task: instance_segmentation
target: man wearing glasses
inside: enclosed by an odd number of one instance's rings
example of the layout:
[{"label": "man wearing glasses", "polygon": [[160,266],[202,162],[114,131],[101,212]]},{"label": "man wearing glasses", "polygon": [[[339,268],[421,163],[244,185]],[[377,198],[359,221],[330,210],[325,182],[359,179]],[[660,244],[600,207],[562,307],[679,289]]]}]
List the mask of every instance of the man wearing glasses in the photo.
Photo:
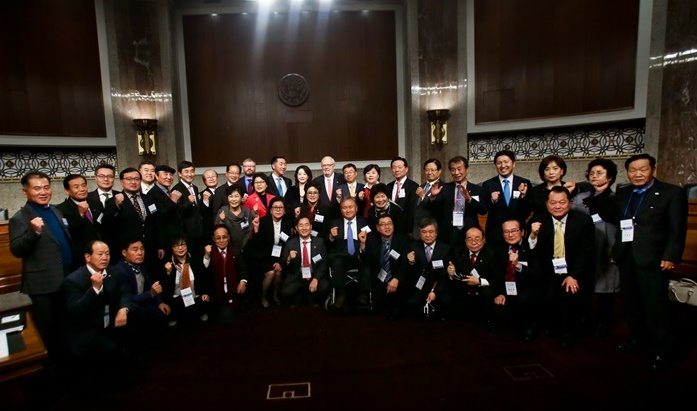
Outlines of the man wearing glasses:
[{"label": "man wearing glasses", "polygon": [[330,156],[326,156],[322,158],[321,163],[322,175],[315,178],[313,180],[320,188],[319,208],[322,215],[329,216],[335,218],[339,216],[339,212],[338,207],[334,206],[336,202],[336,193],[340,186],[346,182],[342,174],[335,173],[335,160]]},{"label": "man wearing glasses", "polygon": [[98,215],[104,212],[104,208],[107,200],[113,197],[120,192],[112,189],[115,179],[115,167],[110,164],[102,163],[95,168],[95,176],[97,187],[98,188],[88,193],[88,202],[95,204],[98,207],[96,215]]}]

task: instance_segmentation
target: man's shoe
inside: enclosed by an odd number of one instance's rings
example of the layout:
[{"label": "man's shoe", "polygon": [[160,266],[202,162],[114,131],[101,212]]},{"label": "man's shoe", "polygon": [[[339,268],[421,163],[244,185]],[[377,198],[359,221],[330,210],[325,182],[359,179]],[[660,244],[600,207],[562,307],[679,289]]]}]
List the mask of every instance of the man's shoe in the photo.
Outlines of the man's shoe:
[{"label": "man's shoe", "polygon": [[639,341],[640,340],[638,340],[634,338],[629,338],[627,341],[622,344],[618,345],[618,350],[622,352],[627,353],[633,352],[639,349],[641,345]]},{"label": "man's shoe", "polygon": [[532,341],[534,337],[535,332],[533,327],[531,326],[525,329],[523,333],[523,339],[526,341]]},{"label": "man's shoe", "polygon": [[655,371],[662,371],[668,369],[669,365],[668,361],[667,361],[665,356],[657,355],[650,360],[650,370]]}]

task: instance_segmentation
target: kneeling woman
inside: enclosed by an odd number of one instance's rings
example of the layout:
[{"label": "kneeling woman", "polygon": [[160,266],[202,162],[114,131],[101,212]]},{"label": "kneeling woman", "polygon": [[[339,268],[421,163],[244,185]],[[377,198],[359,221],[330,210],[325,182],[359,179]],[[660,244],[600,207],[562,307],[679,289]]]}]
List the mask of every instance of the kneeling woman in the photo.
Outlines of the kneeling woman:
[{"label": "kneeling woman", "polygon": [[204,322],[208,320],[209,291],[211,282],[209,270],[204,266],[202,261],[196,261],[191,259],[185,238],[181,237],[175,239],[171,244],[171,259],[164,264],[163,287],[163,298],[172,310],[168,325],[172,327],[176,326],[178,321],[190,318],[197,318]]}]

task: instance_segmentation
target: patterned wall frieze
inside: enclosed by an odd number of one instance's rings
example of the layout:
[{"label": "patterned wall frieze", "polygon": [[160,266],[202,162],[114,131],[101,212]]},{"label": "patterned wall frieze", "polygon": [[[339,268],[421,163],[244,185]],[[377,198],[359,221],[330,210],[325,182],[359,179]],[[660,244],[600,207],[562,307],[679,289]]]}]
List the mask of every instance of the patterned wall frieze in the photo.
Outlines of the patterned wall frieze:
[{"label": "patterned wall frieze", "polygon": [[80,151],[76,150],[68,151],[47,149],[27,150],[15,150],[3,148],[0,154],[0,181],[17,181],[27,172],[31,170],[38,170],[44,172],[53,177],[63,177],[69,174],[81,174],[89,177],[94,175],[94,169],[98,164],[107,163],[114,165],[118,170],[116,148],[104,148]]},{"label": "patterned wall frieze", "polygon": [[570,128],[566,127],[562,128],[537,130],[527,130],[518,132],[475,134],[468,135],[469,159],[471,163],[490,163],[493,159],[496,152],[504,149],[508,149],[514,152],[517,160],[538,160],[553,154],[566,158],[582,159],[587,158],[605,157],[609,158],[626,157],[644,151],[645,127],[644,119],[637,121],[603,124]]}]

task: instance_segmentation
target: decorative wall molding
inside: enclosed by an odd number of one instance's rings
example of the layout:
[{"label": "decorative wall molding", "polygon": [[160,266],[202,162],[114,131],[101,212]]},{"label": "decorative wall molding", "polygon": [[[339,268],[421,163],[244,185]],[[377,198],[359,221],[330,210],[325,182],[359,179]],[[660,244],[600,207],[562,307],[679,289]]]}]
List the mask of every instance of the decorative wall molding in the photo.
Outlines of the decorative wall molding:
[{"label": "decorative wall molding", "polygon": [[535,130],[527,130],[511,133],[501,133],[469,134],[468,139],[469,159],[471,163],[490,163],[493,159],[496,152],[505,149],[513,151],[516,155],[516,160],[538,160],[553,154],[558,155],[566,159],[579,159],[603,157],[624,157],[643,152],[645,147],[645,121],[641,119],[635,121],[578,127]]},{"label": "decorative wall molding", "polygon": [[75,151],[52,150],[48,149],[40,151],[14,150],[3,148],[0,158],[0,181],[13,181],[18,180],[27,172],[31,170],[38,170],[46,173],[52,177],[63,177],[69,174],[81,174],[85,176],[93,176],[95,167],[102,163],[108,163],[117,166],[116,148],[92,150]]}]

